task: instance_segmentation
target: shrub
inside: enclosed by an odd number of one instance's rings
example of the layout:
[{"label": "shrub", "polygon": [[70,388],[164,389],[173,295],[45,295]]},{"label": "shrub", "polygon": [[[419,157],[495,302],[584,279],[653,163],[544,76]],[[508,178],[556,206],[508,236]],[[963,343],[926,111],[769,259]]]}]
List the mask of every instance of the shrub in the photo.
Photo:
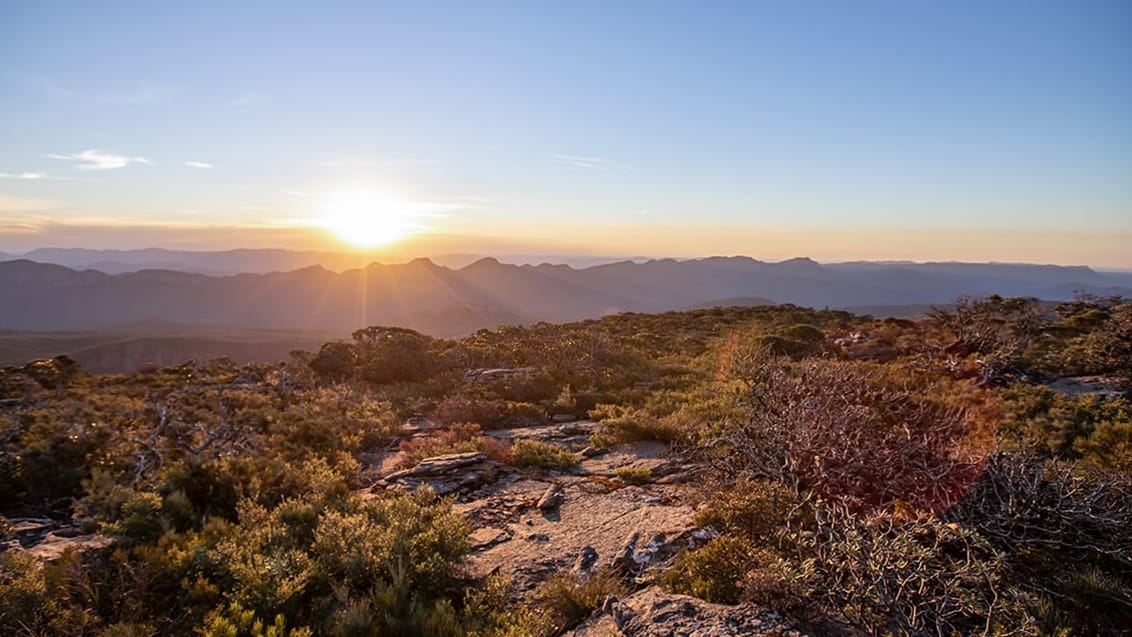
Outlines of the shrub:
[{"label": "shrub", "polygon": [[811,342],[800,341],[773,335],[758,337],[757,342],[758,346],[764,348],[773,354],[787,356],[795,360],[801,359],[815,350],[815,344]]},{"label": "shrub", "polygon": [[712,496],[703,508],[696,513],[695,522],[698,526],[711,527],[722,533],[744,538],[760,545],[767,544],[784,528],[793,508],[798,505],[798,498],[788,489],[779,483],[768,480],[743,481]]},{"label": "shrub", "polygon": [[825,498],[846,502],[859,509],[885,507],[899,499],[921,509],[942,510],[955,503],[979,472],[977,464],[966,459],[963,447],[968,418],[961,406],[942,403],[915,385],[906,370],[891,375],[886,367],[822,360],[807,361],[794,368],[782,365],[781,359],[766,357],[747,366],[747,421],[726,426],[713,442],[716,466],[726,474],[742,480],[765,478],[808,489]]},{"label": "shrub", "polygon": [[285,617],[278,613],[270,624],[266,623],[251,610],[245,609],[237,602],[233,602],[224,608],[216,610],[209,614],[200,632],[205,637],[310,637],[312,633],[309,628],[301,627],[288,630]]},{"label": "shrub", "polygon": [[163,534],[170,526],[169,521],[162,514],[162,498],[156,494],[151,492],[133,493],[122,505],[120,519],[109,529],[114,533],[133,543],[153,542]]},{"label": "shrub", "polygon": [[445,426],[457,423],[475,423],[486,429],[498,428],[505,424],[510,414],[506,401],[467,394],[456,394],[444,398],[435,408],[432,415],[433,419]]},{"label": "shrub", "polygon": [[819,343],[825,340],[825,335],[823,331],[815,326],[804,324],[797,324],[784,329],[780,334],[785,338],[794,341],[805,343]]},{"label": "shrub", "polygon": [[541,372],[536,374],[520,374],[499,379],[486,385],[486,390],[496,397],[504,400],[518,402],[538,402],[548,400],[555,396],[555,386],[552,380],[547,374]]},{"label": "shrub", "polygon": [[700,420],[687,411],[681,410],[661,416],[652,415],[642,408],[631,408],[618,405],[599,405],[596,417],[601,419],[602,429],[595,437],[593,442],[598,446],[609,446],[614,444],[654,440],[668,444],[692,439],[702,427]]},{"label": "shrub", "polygon": [[555,630],[552,617],[544,609],[527,606],[511,608],[509,601],[512,594],[512,581],[499,573],[488,576],[482,588],[469,589],[466,594],[461,618],[467,633],[468,637],[542,637],[554,634]]},{"label": "shrub", "polygon": [[490,437],[484,437],[483,442],[482,451],[487,455],[489,459],[502,464],[513,464],[514,460],[512,452],[512,442]]},{"label": "shrub", "polygon": [[700,548],[693,550],[686,549],[679,553],[671,569],[662,577],[661,584],[667,590],[678,593],[689,594],[711,602],[734,604],[740,602],[743,580],[749,570],[756,565],[757,549],[748,541],[740,537],[721,536],[711,540]]},{"label": "shrub", "polygon": [[512,444],[511,452],[513,464],[517,467],[542,470],[570,468],[578,464],[574,454],[565,448],[532,439],[519,439]]},{"label": "shrub", "polygon": [[1019,603],[1021,596],[1006,593],[1005,571],[1000,554],[978,534],[961,526],[925,516],[907,520],[884,514],[857,515],[843,507],[819,502],[816,507],[814,530],[800,530],[794,535],[795,549],[804,558],[802,579],[812,601],[828,610],[840,610],[849,625],[872,634],[968,634],[1003,631],[1003,627],[1016,628],[1027,621]]},{"label": "shrub", "polygon": [[652,479],[652,472],[648,467],[626,466],[614,468],[614,474],[625,483],[639,485],[649,483]]},{"label": "shrub", "polygon": [[548,614],[554,627],[558,630],[564,630],[574,626],[601,607],[608,596],[619,596],[624,594],[625,588],[618,575],[610,569],[602,568],[588,577],[580,578],[572,573],[559,573],[539,586],[534,595],[534,604]]},{"label": "shrub", "polygon": [[437,432],[431,436],[410,439],[401,443],[400,450],[403,458],[399,466],[406,468],[414,466],[424,459],[447,454],[484,450],[484,439],[480,425],[473,423],[456,423],[445,429]]}]

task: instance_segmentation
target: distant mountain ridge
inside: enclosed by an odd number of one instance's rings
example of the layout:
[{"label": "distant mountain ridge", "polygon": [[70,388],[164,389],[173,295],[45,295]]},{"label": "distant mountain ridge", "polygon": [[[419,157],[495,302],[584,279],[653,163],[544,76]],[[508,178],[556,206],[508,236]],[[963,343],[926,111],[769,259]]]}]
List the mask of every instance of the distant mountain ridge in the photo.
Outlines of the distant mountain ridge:
[{"label": "distant mountain ridge", "polygon": [[928,263],[922,264],[821,264],[805,258],[770,264],[747,257],[715,257],[684,261],[664,259],[639,263],[626,261],[578,269],[564,265],[510,265],[488,257],[454,270],[424,258],[393,265],[374,264],[337,273],[317,265],[284,272],[214,276],[166,270],[145,270],[115,275],[19,259],[0,263],[0,328],[31,330],[68,330],[99,329],[155,321],[197,326],[337,330],[347,330],[371,324],[403,325],[447,337],[505,323],[582,320],[620,311],[656,312],[752,299],[819,307],[842,307],[946,304],[963,295],[1033,296],[1050,300],[1070,298],[1079,291],[1132,296],[1132,274],[1098,272],[1086,267],[1009,264]]},{"label": "distant mountain ridge", "polygon": [[[374,262],[399,262],[405,259],[391,258],[387,255],[344,252],[289,250],[285,249],[241,249],[214,251],[173,250],[161,248],[127,249],[48,248],[35,249],[20,255],[0,253],[0,261],[25,259],[37,262],[55,264],[82,270],[89,269],[111,274],[129,273],[149,269],[161,269],[209,275],[262,274],[291,271],[317,265],[336,272],[365,267]],[[516,263],[568,263],[576,267],[584,267],[617,261],[623,259],[595,256],[526,254],[509,256],[508,261]],[[446,253],[430,257],[437,264],[455,268],[463,267],[483,258],[482,254],[460,253]],[[645,260],[639,257],[634,261]]]}]

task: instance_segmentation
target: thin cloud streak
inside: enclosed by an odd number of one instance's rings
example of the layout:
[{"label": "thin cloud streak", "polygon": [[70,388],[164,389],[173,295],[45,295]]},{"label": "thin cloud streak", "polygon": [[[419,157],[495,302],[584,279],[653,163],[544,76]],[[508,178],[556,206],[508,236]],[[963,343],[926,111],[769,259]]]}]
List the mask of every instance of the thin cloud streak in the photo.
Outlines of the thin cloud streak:
[{"label": "thin cloud streak", "polygon": [[215,167],[214,165],[209,163],[196,161],[185,161],[184,165],[188,167],[204,169],[210,169]]},{"label": "thin cloud streak", "polygon": [[123,168],[133,163],[142,164],[152,164],[149,159],[142,157],[131,157],[102,151],[98,149],[88,149],[78,153],[68,154],[45,154],[46,157],[54,159],[76,161],[81,162],[73,165],[77,169],[86,171],[91,170],[106,170]]},{"label": "thin cloud streak", "polygon": [[238,111],[247,111],[258,105],[262,100],[261,94],[254,92],[249,92],[239,95],[228,102],[228,106]]},{"label": "thin cloud streak", "polygon": [[608,170],[616,168],[627,168],[621,163],[598,157],[563,154],[554,154],[550,156],[557,162],[581,168],[600,170]]},{"label": "thin cloud streak", "polygon": [[0,179],[29,180],[42,180],[51,179],[53,178],[45,173],[32,172],[8,173],[0,172]]}]

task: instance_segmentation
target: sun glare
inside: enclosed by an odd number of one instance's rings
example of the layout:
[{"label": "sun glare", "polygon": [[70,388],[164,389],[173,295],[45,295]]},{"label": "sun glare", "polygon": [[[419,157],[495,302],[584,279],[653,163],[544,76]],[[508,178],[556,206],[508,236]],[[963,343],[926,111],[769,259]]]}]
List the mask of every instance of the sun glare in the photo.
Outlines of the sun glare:
[{"label": "sun glare", "polygon": [[326,197],[320,209],[320,225],[343,241],[360,248],[380,247],[408,237],[419,230],[411,204],[386,193],[366,192],[334,193]]}]

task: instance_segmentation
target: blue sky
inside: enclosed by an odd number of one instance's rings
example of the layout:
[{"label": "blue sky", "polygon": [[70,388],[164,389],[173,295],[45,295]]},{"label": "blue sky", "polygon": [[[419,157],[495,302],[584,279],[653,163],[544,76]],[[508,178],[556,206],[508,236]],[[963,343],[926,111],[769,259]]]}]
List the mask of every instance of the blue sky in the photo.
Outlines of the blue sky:
[{"label": "blue sky", "polygon": [[250,246],[333,247],[319,223],[332,197],[380,192],[400,202],[418,239],[446,237],[445,249],[475,248],[471,236],[503,238],[518,246],[627,255],[740,253],[769,257],[1021,260],[1132,266],[1132,3],[1099,1],[625,2],[282,3],[3,2],[0,13],[0,251],[44,245],[222,247]]}]

